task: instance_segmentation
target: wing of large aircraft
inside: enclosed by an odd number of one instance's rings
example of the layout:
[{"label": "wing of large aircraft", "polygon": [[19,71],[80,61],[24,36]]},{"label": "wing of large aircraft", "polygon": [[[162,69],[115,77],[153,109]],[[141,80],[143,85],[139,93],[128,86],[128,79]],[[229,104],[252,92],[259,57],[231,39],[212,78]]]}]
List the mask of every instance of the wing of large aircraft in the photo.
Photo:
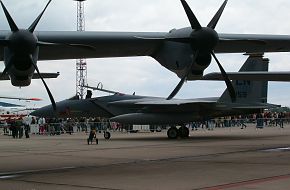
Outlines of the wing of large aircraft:
[{"label": "wing of large aircraft", "polygon": [[55,101],[37,66],[37,60],[44,60],[70,59],[83,58],[119,57],[138,56],[150,56],[157,60],[160,64],[169,70],[177,74],[181,79],[177,86],[168,97],[168,100],[173,99],[182,87],[185,81],[190,80],[195,80],[195,76],[202,76],[204,71],[210,64],[213,58],[217,64],[230,94],[233,103],[236,98],[236,94],[228,76],[222,65],[217,58],[216,53],[246,53],[269,52],[286,52],[290,51],[290,36],[282,35],[262,35],[240,34],[226,34],[218,33],[215,29],[227,4],[227,0],[225,0],[211,20],[206,26],[203,27],[185,0],[180,0],[190,24],[190,27],[178,29],[174,29],[169,32],[80,32],[54,31],[42,31],[36,32],[35,30],[45,11],[51,2],[51,0],[49,0],[42,12],[38,16],[27,29],[19,29],[9,12],[1,0],[0,2],[9,25],[11,31],[0,31],[0,60],[4,60],[5,68],[2,75],[9,74],[12,85],[17,86],[28,86],[31,82],[31,77],[36,70],[45,87],[53,106],[56,111]]},{"label": "wing of large aircraft", "polygon": [[[45,78],[49,79],[50,78],[56,78],[61,74],[58,72],[56,73],[41,73],[42,77]],[[8,74],[3,74],[3,76],[1,71],[0,73],[0,81],[3,80],[10,80],[10,78],[9,78]],[[40,79],[39,74],[38,76],[35,72],[32,77],[32,79]]]},{"label": "wing of large aircraft", "polygon": [[[169,33],[154,33],[108,32],[75,32],[71,31],[69,32],[38,32],[38,38],[44,41],[48,41],[53,43],[68,44],[74,43],[88,45],[95,48],[95,50],[76,47],[63,45],[52,47],[48,46],[40,48],[39,59],[40,60],[73,59],[86,57],[87,58],[122,57],[135,56],[155,56],[155,53],[160,51],[162,46],[166,47],[167,43],[166,36]],[[290,36],[286,35],[267,35],[223,34],[219,34],[220,37],[219,42],[215,49],[215,53],[246,53],[269,52],[290,52]],[[138,36],[148,37],[141,39]],[[176,43],[172,43],[177,46],[181,44]],[[0,34],[0,39],[5,36]],[[181,46],[180,48],[186,48]]]},{"label": "wing of large aircraft", "polygon": [[[49,46],[49,45],[40,47],[39,56],[39,60],[60,60],[64,59],[89,58],[121,57],[138,56],[150,56],[154,57],[158,55],[161,50],[171,45],[184,50],[190,47],[189,45],[180,44],[176,42],[169,42],[165,39],[168,33],[146,32],[148,33],[138,32],[90,32],[86,31],[82,32],[68,31],[43,31],[39,32],[36,32],[38,39],[42,41],[47,41],[59,45]],[[249,35],[241,34],[219,34],[219,43],[215,48],[215,53],[246,53],[269,52],[290,52],[290,36],[286,35],[256,35],[247,34]],[[73,44],[73,43],[86,45],[94,48],[84,48],[76,46],[70,46],[64,44]],[[0,34],[0,39],[4,39],[7,35],[9,31],[2,31]],[[3,45],[0,50],[0,59],[3,60]],[[138,38],[139,35],[145,38]]]},{"label": "wing of large aircraft", "polygon": [[[242,80],[246,79],[250,81],[270,81],[289,82],[290,80],[290,72],[229,72],[227,73],[230,80]],[[222,81],[224,80],[222,75],[221,73],[213,72],[215,73],[210,73],[205,75],[198,80],[207,80]]]}]

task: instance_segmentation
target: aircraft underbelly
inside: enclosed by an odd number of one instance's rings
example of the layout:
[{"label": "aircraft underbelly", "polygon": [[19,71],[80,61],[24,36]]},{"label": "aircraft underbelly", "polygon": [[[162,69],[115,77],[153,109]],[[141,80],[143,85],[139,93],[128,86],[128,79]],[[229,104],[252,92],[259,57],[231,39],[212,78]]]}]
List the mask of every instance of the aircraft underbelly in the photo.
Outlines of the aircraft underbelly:
[{"label": "aircraft underbelly", "polygon": [[127,114],[114,117],[110,119],[110,121],[117,122],[124,124],[141,124],[139,125],[148,124],[182,124],[186,123],[190,121],[199,120],[201,119],[199,115],[197,114],[192,113],[172,114],[165,114],[159,113],[161,114],[151,113],[133,113],[131,114]]}]

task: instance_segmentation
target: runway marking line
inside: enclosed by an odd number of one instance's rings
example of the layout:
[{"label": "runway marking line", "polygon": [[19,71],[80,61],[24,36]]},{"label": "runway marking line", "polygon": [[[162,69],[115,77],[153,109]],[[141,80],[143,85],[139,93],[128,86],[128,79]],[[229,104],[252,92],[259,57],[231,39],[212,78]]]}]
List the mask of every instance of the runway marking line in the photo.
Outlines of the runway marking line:
[{"label": "runway marking line", "polygon": [[286,147],[282,148],[277,148],[271,149],[261,150],[264,152],[283,152],[290,151],[290,147]]},{"label": "runway marking line", "polygon": [[6,176],[0,176],[0,179],[9,179],[14,178],[19,176],[17,175],[8,175]]},{"label": "runway marking line", "polygon": [[286,175],[276,176],[270,177],[259,179],[257,179],[245,181],[234,183],[227,184],[214,186],[213,187],[209,187],[198,189],[201,190],[220,190],[234,188],[241,187],[249,185],[261,184],[262,183],[274,181],[289,179],[290,178],[290,174],[288,174]]}]

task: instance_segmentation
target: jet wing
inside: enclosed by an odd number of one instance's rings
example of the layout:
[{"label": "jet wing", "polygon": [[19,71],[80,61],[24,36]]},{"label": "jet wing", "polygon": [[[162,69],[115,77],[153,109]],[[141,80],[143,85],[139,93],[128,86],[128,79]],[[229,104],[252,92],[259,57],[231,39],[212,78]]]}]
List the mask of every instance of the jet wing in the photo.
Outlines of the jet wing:
[{"label": "jet wing", "polygon": [[211,104],[216,103],[216,98],[211,99],[207,99],[207,98],[205,99],[190,99],[186,100],[176,99],[168,100],[144,101],[135,103],[136,105],[149,106],[177,106],[186,105],[203,104]]},{"label": "jet wing", "polygon": [[[168,41],[166,37],[169,33],[149,32],[90,32],[86,31],[82,32],[70,31],[40,31],[35,33],[40,41],[43,41],[51,43],[40,47],[39,60],[56,60],[65,59],[88,58],[115,57],[142,56],[153,56]],[[269,52],[290,52],[290,35],[271,35],[237,34],[219,34],[219,43],[215,49],[215,53],[246,53]],[[10,31],[0,31],[0,39],[4,39]],[[0,48],[0,60],[3,60],[3,47]]]},{"label": "jet wing", "polygon": [[25,107],[22,105],[20,105],[3,102],[0,102],[0,107]]},{"label": "jet wing", "polygon": [[[58,72],[56,73],[41,73],[42,77],[45,78],[56,78],[58,77],[60,73]],[[10,80],[8,75],[7,74],[1,77],[0,78],[0,80]],[[34,73],[33,77],[31,78],[34,79],[40,79],[37,73]],[[2,75],[2,72],[0,72],[0,76]]]},{"label": "jet wing", "polygon": [[146,111],[155,112],[192,112],[200,110],[202,106],[202,108],[212,108],[216,103],[218,99],[217,97],[211,98],[189,99],[184,100],[180,99],[177,99],[167,100],[164,98],[150,97],[146,97],[144,98],[134,99],[130,99],[115,101],[109,102],[108,105],[111,106],[121,107],[133,109],[137,111],[142,111],[142,112]]},{"label": "jet wing", "polygon": [[[227,73],[230,80],[242,80],[259,81],[272,81],[289,82],[290,80],[290,72],[229,72]],[[224,81],[223,76],[220,74],[222,73],[213,72],[215,73],[210,73],[203,76],[200,80],[209,80],[220,81]]]},{"label": "jet wing", "polygon": [[[159,112],[164,112],[168,113],[172,112],[176,113],[181,112],[193,112],[198,111],[202,109],[209,109],[215,106],[217,101],[217,98],[206,98],[202,99],[192,99],[184,100],[174,99],[170,100],[162,99],[158,100],[138,101],[133,104],[133,106],[131,103],[131,107],[134,107],[138,108],[144,112],[148,112],[146,111],[158,113]],[[120,102],[118,102],[118,105],[121,105]]]}]

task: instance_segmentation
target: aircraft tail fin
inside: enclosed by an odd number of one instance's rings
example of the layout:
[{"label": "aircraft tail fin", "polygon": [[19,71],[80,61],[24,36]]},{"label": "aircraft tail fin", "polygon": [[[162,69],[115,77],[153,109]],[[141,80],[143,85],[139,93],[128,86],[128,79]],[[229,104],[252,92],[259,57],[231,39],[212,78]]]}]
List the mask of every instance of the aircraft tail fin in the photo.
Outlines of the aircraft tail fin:
[{"label": "aircraft tail fin", "polygon": [[[266,103],[267,101],[268,87],[268,81],[260,81],[238,80],[233,80],[232,83],[235,89],[237,97],[236,103],[249,103],[253,102],[258,103]],[[268,71],[269,65],[269,59],[263,57],[263,54],[245,54],[250,56],[248,58],[246,61],[239,71],[239,72],[260,71]],[[231,102],[231,98],[230,98],[228,90],[226,89],[224,93],[222,95],[219,100],[219,102]]]}]

